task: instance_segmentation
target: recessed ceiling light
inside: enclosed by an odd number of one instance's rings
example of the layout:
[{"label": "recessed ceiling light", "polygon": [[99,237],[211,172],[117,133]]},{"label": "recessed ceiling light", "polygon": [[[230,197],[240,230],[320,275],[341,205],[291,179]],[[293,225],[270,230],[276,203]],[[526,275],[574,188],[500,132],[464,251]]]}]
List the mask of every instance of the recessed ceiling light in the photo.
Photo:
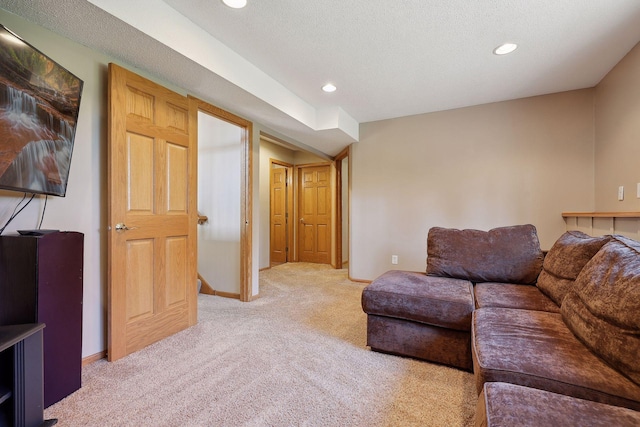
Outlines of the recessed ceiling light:
[{"label": "recessed ceiling light", "polygon": [[493,49],[493,53],[497,55],[505,55],[510,53],[517,49],[518,45],[514,43],[505,43]]},{"label": "recessed ceiling light", "polygon": [[336,86],[330,83],[326,83],[322,88],[323,91],[329,93],[336,91]]},{"label": "recessed ceiling light", "polygon": [[247,3],[247,0],[223,0],[223,3],[228,6],[232,8],[236,8],[237,9],[245,7]]}]

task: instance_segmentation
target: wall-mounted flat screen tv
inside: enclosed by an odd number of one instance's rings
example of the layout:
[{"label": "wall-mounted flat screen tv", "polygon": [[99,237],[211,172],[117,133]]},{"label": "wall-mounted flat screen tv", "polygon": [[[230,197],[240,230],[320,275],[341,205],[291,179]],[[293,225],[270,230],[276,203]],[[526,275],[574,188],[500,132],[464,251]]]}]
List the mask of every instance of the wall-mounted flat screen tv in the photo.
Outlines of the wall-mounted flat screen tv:
[{"label": "wall-mounted flat screen tv", "polygon": [[22,192],[62,196],[66,194],[67,184],[83,85],[83,81],[0,24],[0,188]]}]

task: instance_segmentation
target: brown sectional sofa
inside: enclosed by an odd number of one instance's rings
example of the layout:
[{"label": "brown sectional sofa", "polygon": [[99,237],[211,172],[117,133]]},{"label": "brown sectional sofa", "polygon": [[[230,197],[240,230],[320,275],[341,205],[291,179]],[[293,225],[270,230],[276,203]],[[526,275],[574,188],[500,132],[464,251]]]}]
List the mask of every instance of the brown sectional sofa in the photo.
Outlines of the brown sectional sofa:
[{"label": "brown sectional sofa", "polygon": [[[612,426],[611,417],[621,425],[638,425],[640,406],[640,243],[621,236],[591,237],[578,231],[569,231],[562,235],[545,256],[540,249],[535,226],[523,225],[485,231],[432,228],[427,237],[427,273],[393,271],[385,273],[364,289],[362,297],[362,306],[368,317],[367,340],[372,350],[419,358],[474,371],[479,398],[476,425],[543,425],[537,396],[542,393],[546,399],[559,394],[567,403],[557,407],[559,418],[581,420],[588,406],[594,414],[607,414],[591,419],[594,426],[599,420]],[[499,409],[502,403],[512,401],[519,395],[517,406]],[[517,423],[502,423],[511,416],[519,419]],[[602,409],[610,406],[627,409]]]}]

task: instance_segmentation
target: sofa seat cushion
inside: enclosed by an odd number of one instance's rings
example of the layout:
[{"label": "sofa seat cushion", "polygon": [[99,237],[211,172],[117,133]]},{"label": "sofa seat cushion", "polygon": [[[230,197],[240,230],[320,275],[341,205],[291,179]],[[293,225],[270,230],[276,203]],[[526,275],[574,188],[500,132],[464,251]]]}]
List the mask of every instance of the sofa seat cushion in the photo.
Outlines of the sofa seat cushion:
[{"label": "sofa seat cushion", "polygon": [[640,413],[629,409],[575,398],[532,388],[505,383],[495,383],[486,383],[477,404],[475,424],[478,427],[515,426],[529,427],[537,426],[559,426],[628,427],[640,425]]},{"label": "sofa seat cushion", "polygon": [[475,282],[493,282],[534,284],[542,268],[543,254],[539,242],[536,229],[532,224],[496,228],[486,231],[468,229],[462,230],[434,227],[429,230],[427,240],[427,275],[465,279]]},{"label": "sofa seat cushion", "polygon": [[428,276],[424,273],[393,270],[385,273],[376,279],[363,290],[362,297],[362,308],[368,314],[391,317],[424,323],[439,327],[463,331],[470,331],[471,323],[471,316],[474,308],[473,293],[473,286],[471,282],[464,280]]},{"label": "sofa seat cushion", "polygon": [[476,308],[497,307],[554,312],[559,313],[561,308],[540,291],[536,286],[528,285],[493,283],[477,283],[474,288]]},{"label": "sofa seat cushion", "polygon": [[611,236],[592,237],[579,231],[567,231],[557,240],[544,258],[543,267],[536,285],[559,306],[567,293],[573,286],[576,279],[586,264],[611,238]]},{"label": "sofa seat cushion", "polygon": [[611,240],[586,264],[576,280],[576,284],[564,299],[562,306],[562,315],[567,325],[584,344],[615,368],[623,373],[640,385],[640,243],[622,236],[613,236]]},{"label": "sofa seat cushion", "polygon": [[473,317],[472,340],[472,354],[477,390],[479,394],[485,382],[506,382],[540,389],[575,397],[640,410],[640,387],[611,367],[593,353],[578,340],[564,324],[561,314],[538,311],[501,308],[483,308],[475,311]]}]

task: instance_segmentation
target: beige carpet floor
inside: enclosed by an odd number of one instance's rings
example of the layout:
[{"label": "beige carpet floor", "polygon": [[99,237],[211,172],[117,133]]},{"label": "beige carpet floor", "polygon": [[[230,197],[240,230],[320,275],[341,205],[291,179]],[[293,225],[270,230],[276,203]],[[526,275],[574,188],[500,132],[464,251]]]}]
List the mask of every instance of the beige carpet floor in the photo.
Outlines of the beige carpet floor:
[{"label": "beige carpet floor", "polygon": [[346,270],[334,270],[324,265],[290,263],[260,272],[261,297],[251,303],[205,295],[199,295],[199,323],[193,327],[113,363],[102,360],[85,367],[82,374],[83,385],[80,390],[45,410],[45,418],[58,418],[60,426],[465,426],[472,425],[476,399],[472,374],[443,366],[370,351],[366,346],[366,317],[359,304],[363,284],[348,281]]}]

